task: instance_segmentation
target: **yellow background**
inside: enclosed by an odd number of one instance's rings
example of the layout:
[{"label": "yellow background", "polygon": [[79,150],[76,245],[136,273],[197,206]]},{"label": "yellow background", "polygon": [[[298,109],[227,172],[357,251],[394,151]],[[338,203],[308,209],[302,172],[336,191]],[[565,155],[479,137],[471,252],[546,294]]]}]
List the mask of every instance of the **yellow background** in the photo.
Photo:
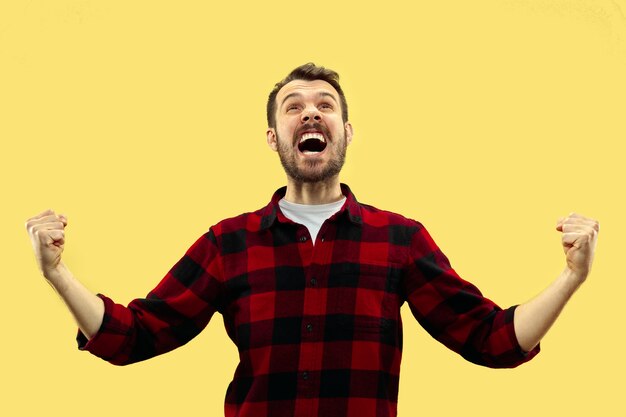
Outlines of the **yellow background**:
[{"label": "yellow background", "polygon": [[526,301],[558,275],[564,263],[558,233],[553,229],[557,218],[574,210],[599,219],[602,227],[593,273],[542,343],[542,354],[516,370],[494,370],[473,366],[432,340],[404,307],[405,341],[399,400],[399,416],[566,415],[624,416],[624,290],[623,256],[626,117],[626,2],[594,0],[494,1],[276,2],[30,1],[0,1],[0,118],[2,202],[0,251],[2,258],[0,415],[86,415],[218,416],[238,358],[217,314],[202,335],[175,352],[129,367],[115,367],[75,348],[75,326],[62,303],[38,273],[24,226],[25,219],[49,207],[69,216],[65,262],[88,287],[124,303],[150,290],[196,238],[221,219],[261,207],[285,180],[277,156],[265,145],[265,100],[272,86],[296,66],[311,60],[340,72],[356,133],[342,177],[360,200],[422,221],[462,276],[478,285],[485,294],[504,306]]}]

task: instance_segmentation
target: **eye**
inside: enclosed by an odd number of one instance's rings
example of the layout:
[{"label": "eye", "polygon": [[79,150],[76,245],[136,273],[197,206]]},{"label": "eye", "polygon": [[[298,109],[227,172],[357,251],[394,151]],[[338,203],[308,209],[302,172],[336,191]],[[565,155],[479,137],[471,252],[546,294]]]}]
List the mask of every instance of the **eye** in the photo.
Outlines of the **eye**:
[{"label": "eye", "polygon": [[328,109],[332,110],[333,108],[333,106],[329,103],[322,103],[320,106],[320,108],[324,109]]},{"label": "eye", "polygon": [[286,111],[289,112],[293,110],[298,110],[299,108],[300,107],[296,104],[291,104],[286,107]]}]

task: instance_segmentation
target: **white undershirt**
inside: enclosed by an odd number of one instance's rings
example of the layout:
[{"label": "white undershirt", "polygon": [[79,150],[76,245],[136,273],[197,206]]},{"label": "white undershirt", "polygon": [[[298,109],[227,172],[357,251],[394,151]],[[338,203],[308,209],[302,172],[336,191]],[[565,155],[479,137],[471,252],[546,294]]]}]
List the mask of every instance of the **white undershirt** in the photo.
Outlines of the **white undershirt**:
[{"label": "white undershirt", "polygon": [[345,196],[341,200],[332,203],[316,205],[308,205],[289,202],[282,198],[278,203],[282,212],[287,218],[296,223],[306,226],[310,234],[314,245],[318,233],[324,221],[340,210],[346,200]]}]

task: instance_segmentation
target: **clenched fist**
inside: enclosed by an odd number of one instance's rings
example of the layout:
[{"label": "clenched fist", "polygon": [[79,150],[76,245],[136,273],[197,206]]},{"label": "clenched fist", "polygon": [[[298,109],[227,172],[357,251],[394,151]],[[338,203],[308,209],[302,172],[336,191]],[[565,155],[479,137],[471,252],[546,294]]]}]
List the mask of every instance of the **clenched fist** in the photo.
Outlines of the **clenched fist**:
[{"label": "clenched fist", "polygon": [[55,274],[61,263],[61,256],[63,252],[65,240],[65,234],[64,230],[67,225],[67,218],[63,215],[57,215],[53,210],[47,210],[29,219],[26,223],[26,227],[30,237],[38,264],[44,276],[49,279]]},{"label": "clenched fist", "polygon": [[566,258],[567,267],[576,275],[581,282],[585,280],[590,270],[592,265],[599,228],[599,224],[596,220],[585,217],[575,213],[573,213],[568,216],[559,220],[556,229],[562,233],[562,243]]}]

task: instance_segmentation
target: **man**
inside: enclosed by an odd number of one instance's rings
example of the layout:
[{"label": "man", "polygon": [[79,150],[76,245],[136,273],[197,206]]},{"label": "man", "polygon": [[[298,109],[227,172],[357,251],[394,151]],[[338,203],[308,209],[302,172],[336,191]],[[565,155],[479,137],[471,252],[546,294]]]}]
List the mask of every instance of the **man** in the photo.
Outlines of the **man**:
[{"label": "man", "polygon": [[406,301],[415,317],[432,336],[473,363],[494,367],[514,367],[531,359],[539,352],[539,342],[590,270],[599,227],[597,222],[574,213],[558,221],[557,230],[561,231],[567,265],[561,275],[533,301],[504,310],[482,296],[477,288],[460,278],[420,223],[358,202],[349,188],[338,179],[353,133],[346,100],[334,71],[306,63],[276,85],[268,99],[267,143],[279,156],[287,175],[287,186],[278,190],[265,208],[222,221],[199,238],[145,299],[136,299],[124,308],[103,295],[93,295],[74,278],[61,260],[67,218],[48,210],[26,222],[40,269],[67,304],[79,324],[78,346],[118,365],[144,360],[182,345],[199,333],[217,310],[223,315],[227,333],[239,349],[240,361],[226,395],[225,412],[226,416],[396,416],[402,337],[400,306]]}]

